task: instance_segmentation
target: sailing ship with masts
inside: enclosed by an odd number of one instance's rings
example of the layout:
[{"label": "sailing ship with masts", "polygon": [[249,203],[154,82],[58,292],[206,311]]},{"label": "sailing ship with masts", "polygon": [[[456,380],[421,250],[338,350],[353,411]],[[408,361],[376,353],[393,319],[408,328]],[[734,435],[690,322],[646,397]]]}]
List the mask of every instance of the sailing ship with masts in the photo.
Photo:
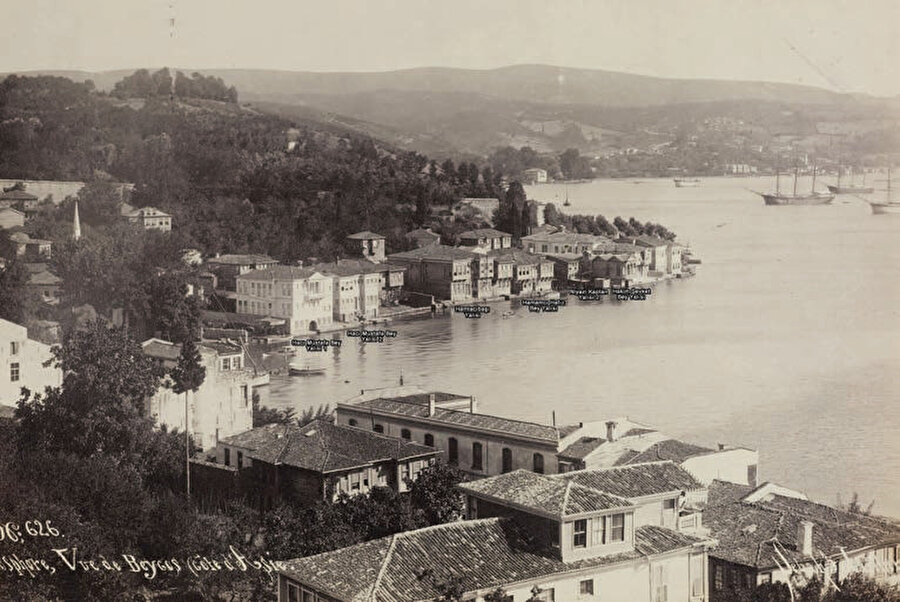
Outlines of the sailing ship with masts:
[{"label": "sailing ship with masts", "polygon": [[798,181],[799,169],[795,168],[794,172],[792,193],[788,194],[781,191],[781,176],[780,169],[776,169],[776,189],[774,193],[766,193],[756,192],[763,198],[766,205],[782,206],[783,205],[822,205],[831,203],[834,198],[834,194],[821,193],[815,191],[817,171],[813,166],[811,191],[808,193],[798,193],[797,187]]},{"label": "sailing ship with masts", "polygon": [[869,194],[874,192],[874,187],[866,186],[865,179],[865,171],[863,171],[862,184],[855,183],[855,174],[850,167],[850,183],[842,183],[841,178],[843,170],[843,166],[838,166],[836,185],[826,185],[830,193],[837,194]]},{"label": "sailing ship with masts", "polygon": [[900,214],[900,202],[896,202],[892,200],[891,172],[891,168],[888,166],[887,175],[887,183],[885,200],[882,202],[868,201],[872,210],[873,214]]}]

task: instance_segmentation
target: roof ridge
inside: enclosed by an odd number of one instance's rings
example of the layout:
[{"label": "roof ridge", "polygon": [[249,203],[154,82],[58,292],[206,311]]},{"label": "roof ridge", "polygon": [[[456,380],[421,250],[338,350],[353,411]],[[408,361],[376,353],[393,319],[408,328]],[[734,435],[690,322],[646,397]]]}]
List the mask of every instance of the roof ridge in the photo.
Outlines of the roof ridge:
[{"label": "roof ridge", "polygon": [[556,473],[548,476],[555,478],[568,478],[573,475],[579,474],[603,472],[610,472],[614,470],[629,470],[640,466],[669,464],[680,467],[673,460],[667,459],[663,460],[651,461],[605,467],[587,468],[560,473]]},{"label": "roof ridge", "polygon": [[565,489],[563,501],[560,513],[561,517],[565,516],[573,483],[572,481],[568,481]]},{"label": "roof ridge", "polygon": [[383,577],[392,558],[397,538],[403,532],[399,533],[391,534],[391,540],[380,568],[378,574],[371,587],[368,597],[372,602],[377,602],[377,598],[375,596],[381,584]]}]

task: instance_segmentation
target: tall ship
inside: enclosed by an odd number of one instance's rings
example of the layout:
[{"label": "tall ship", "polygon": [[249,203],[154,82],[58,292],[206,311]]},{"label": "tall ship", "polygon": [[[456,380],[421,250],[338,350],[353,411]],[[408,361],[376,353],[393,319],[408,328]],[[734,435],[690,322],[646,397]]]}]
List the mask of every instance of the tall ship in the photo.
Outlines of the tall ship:
[{"label": "tall ship", "polygon": [[698,178],[674,178],[674,183],[676,187],[696,187],[700,185],[701,180]]},{"label": "tall ship", "polygon": [[891,170],[889,166],[887,173],[887,183],[885,200],[881,202],[868,201],[872,210],[873,214],[900,214],[900,202],[896,202],[892,200],[891,174]]},{"label": "tall ship", "polygon": [[834,198],[834,194],[819,193],[815,191],[816,179],[816,169],[814,166],[813,171],[812,185],[809,193],[799,194],[797,190],[798,171],[795,167],[794,173],[792,193],[788,194],[781,192],[781,178],[780,170],[776,170],[776,189],[774,193],[758,193],[763,199],[766,205],[780,206],[787,205],[822,205],[831,203]]},{"label": "tall ship", "polygon": [[839,166],[838,171],[836,184],[832,185],[827,185],[828,191],[834,194],[870,194],[874,192],[874,188],[866,185],[865,180],[865,173],[863,170],[862,184],[855,184],[855,175],[851,167],[850,174],[850,182],[842,184],[841,179],[843,169]]}]

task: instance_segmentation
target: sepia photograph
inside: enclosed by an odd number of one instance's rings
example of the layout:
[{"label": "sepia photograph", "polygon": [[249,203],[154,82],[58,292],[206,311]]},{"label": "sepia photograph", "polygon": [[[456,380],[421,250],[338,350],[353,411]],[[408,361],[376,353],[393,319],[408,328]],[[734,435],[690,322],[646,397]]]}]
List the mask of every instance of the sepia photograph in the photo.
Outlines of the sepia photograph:
[{"label": "sepia photograph", "polygon": [[0,58],[0,602],[900,602],[900,2],[893,0],[276,0],[4,0]]}]

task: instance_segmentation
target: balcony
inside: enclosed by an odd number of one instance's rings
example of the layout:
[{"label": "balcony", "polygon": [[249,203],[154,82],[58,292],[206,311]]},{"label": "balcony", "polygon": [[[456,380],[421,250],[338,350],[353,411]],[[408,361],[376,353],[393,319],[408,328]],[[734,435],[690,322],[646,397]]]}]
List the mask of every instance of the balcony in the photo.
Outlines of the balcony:
[{"label": "balcony", "polygon": [[709,534],[709,529],[702,525],[702,512],[694,511],[684,512],[678,516],[677,525],[677,530],[683,532],[701,536],[705,536]]}]

